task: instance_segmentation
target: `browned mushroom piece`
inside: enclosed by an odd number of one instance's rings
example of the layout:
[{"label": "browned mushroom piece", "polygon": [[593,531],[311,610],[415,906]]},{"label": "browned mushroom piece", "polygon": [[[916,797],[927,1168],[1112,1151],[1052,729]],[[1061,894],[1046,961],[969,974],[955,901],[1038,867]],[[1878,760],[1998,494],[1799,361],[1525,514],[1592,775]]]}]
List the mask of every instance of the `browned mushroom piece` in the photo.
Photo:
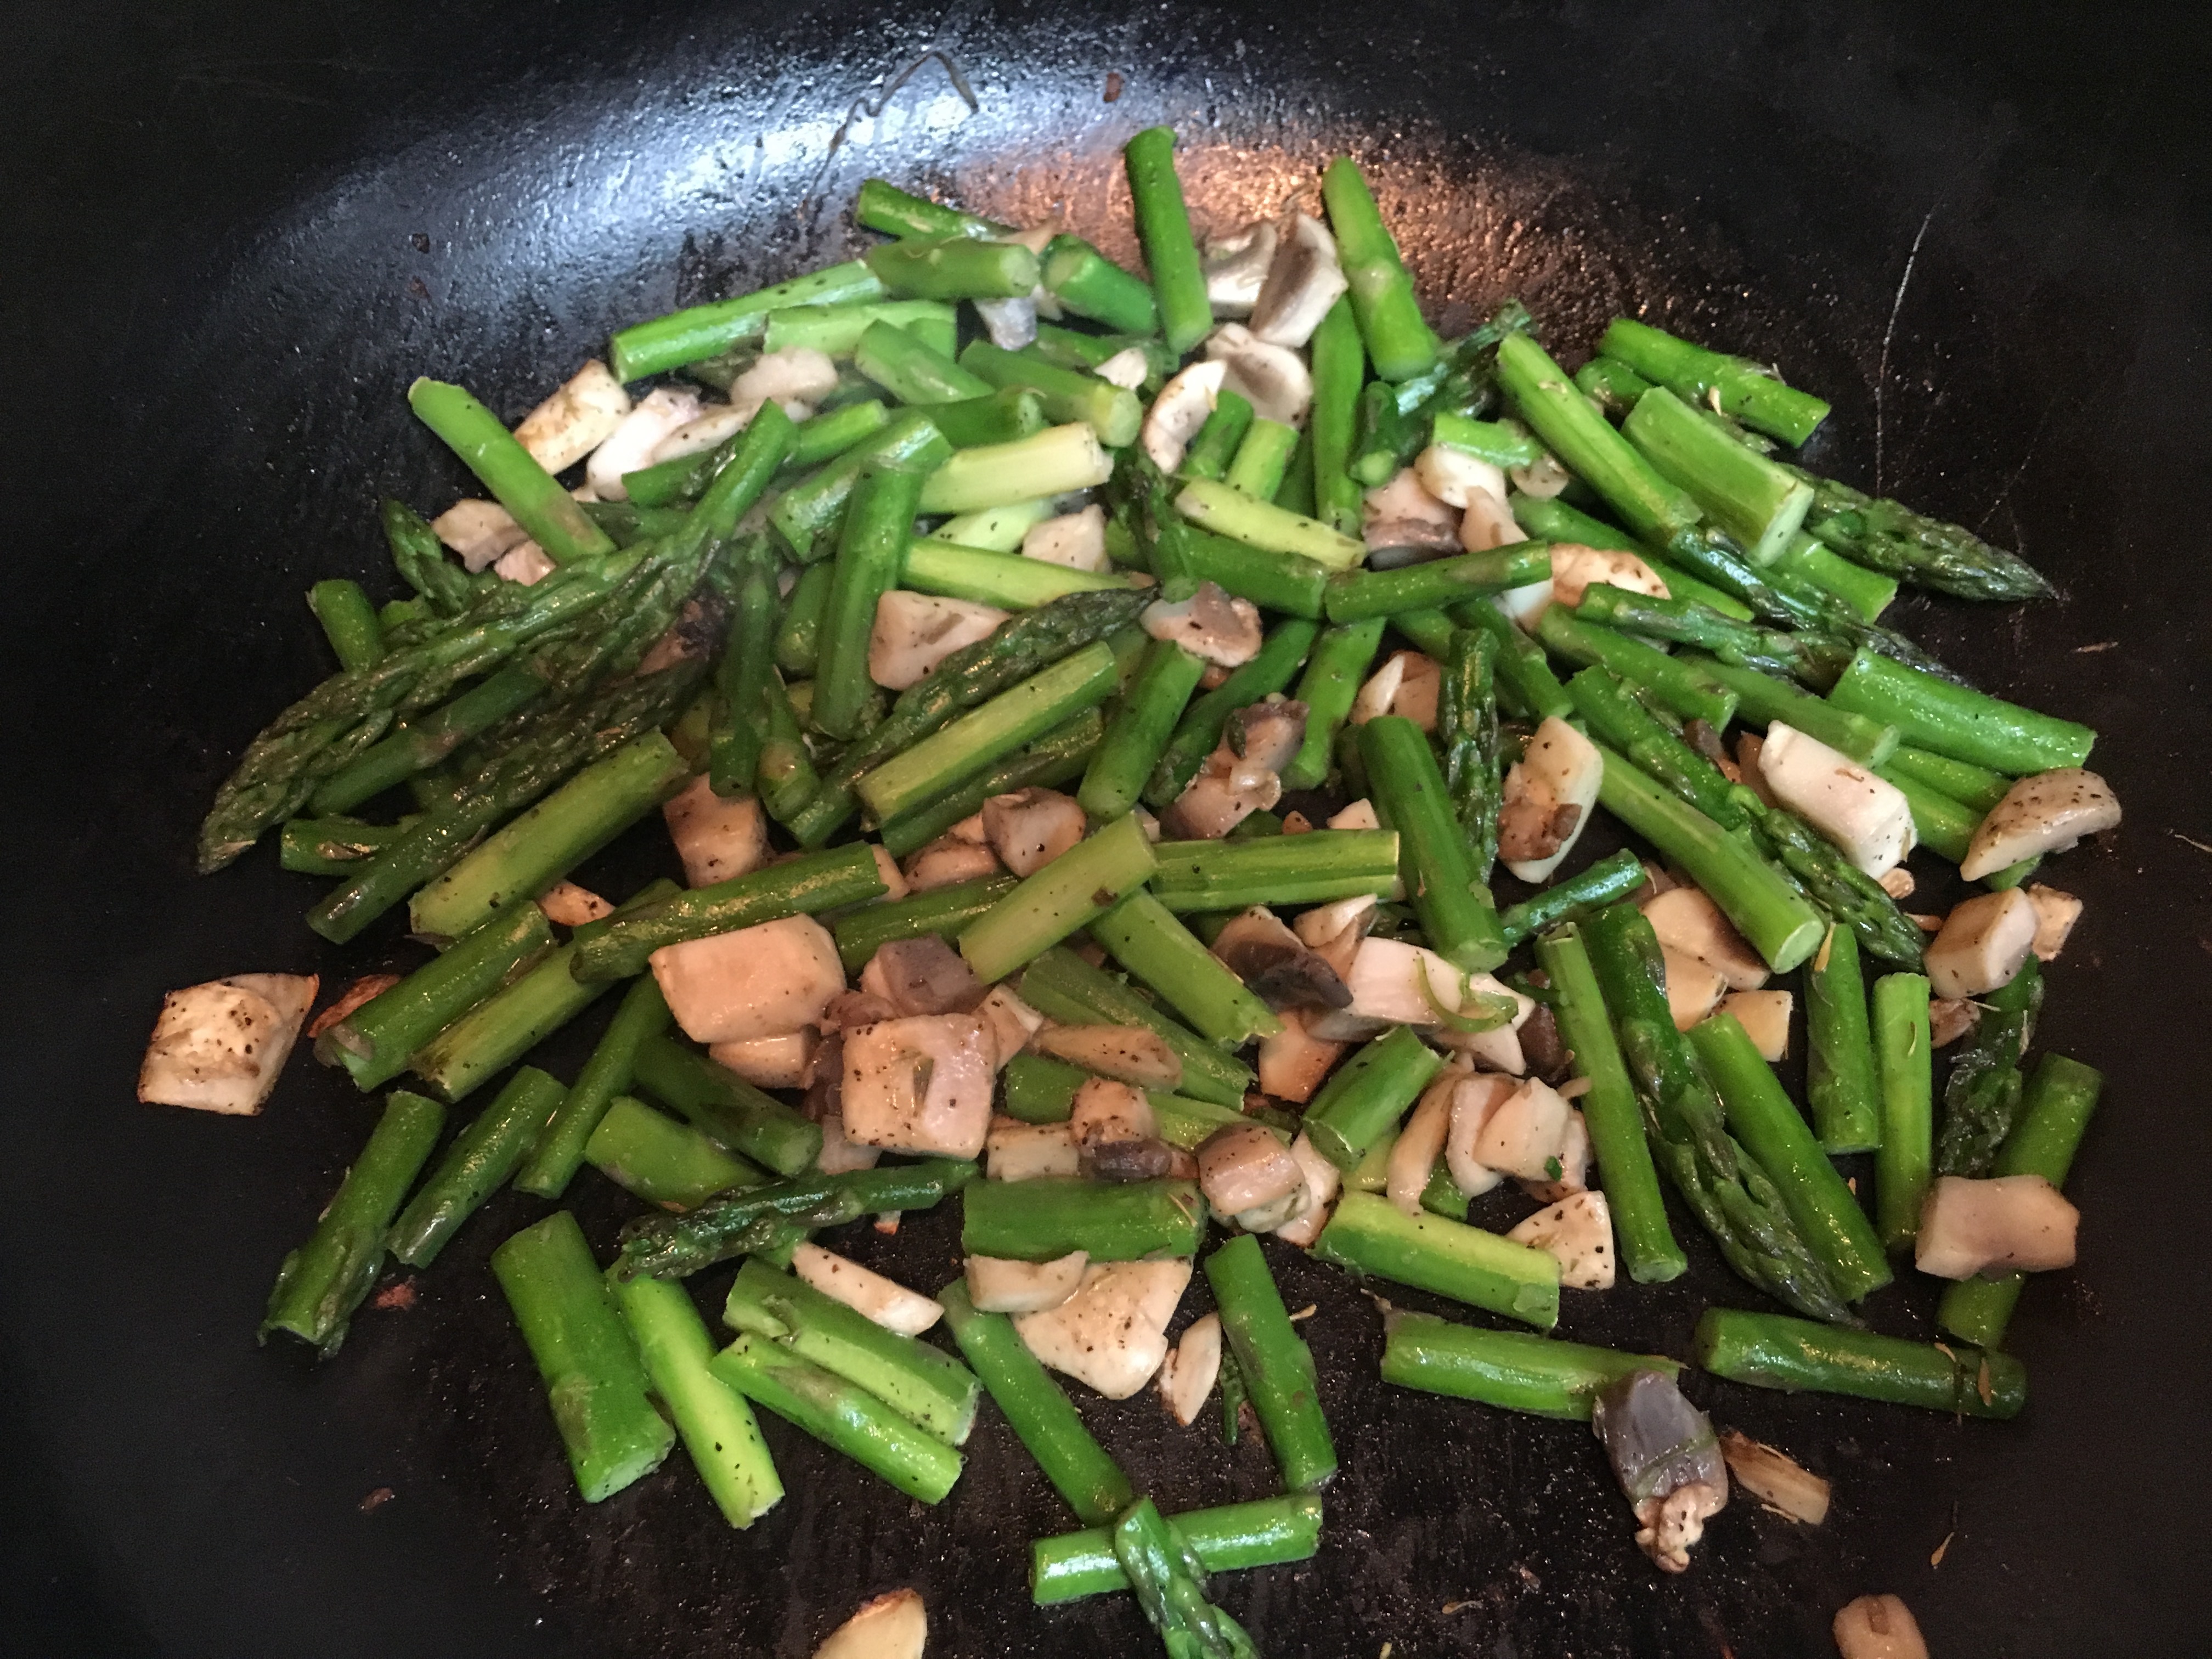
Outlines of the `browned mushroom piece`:
[{"label": "browned mushroom piece", "polygon": [[[1240,1218],[1271,1210],[1304,1194],[1304,1177],[1297,1160],[1279,1137],[1260,1124],[1229,1125],[1211,1134],[1197,1149],[1200,1188],[1211,1205],[1222,1215]],[[1296,1206],[1269,1221],[1268,1225],[1279,1224],[1295,1212]],[[1263,1226],[1239,1222],[1253,1231],[1265,1231]]]},{"label": "browned mushroom piece", "polygon": [[1296,216],[1291,236],[1281,241],[1250,311],[1249,327],[1255,337],[1270,343],[1295,349],[1305,346],[1334,303],[1347,287],[1333,236],[1318,220],[1302,213]]},{"label": "browned mushroom piece", "polygon": [[1254,907],[1231,921],[1214,940],[1213,953],[1273,1010],[1306,1007],[1339,1009],[1349,1006],[1352,993],[1330,963],[1301,942],[1294,933],[1264,907]]},{"label": "browned mushroom piece", "polygon": [[1275,695],[1231,714],[1224,726],[1224,738],[1232,753],[1243,763],[1280,773],[1293,761],[1303,745],[1310,711],[1307,703]]},{"label": "browned mushroom piece", "polygon": [[896,1015],[926,1015],[972,1012],[985,996],[985,988],[959,952],[939,935],[927,934],[914,939],[888,942],[878,949],[870,968],[879,975]]},{"label": "browned mushroom piece", "polygon": [[1518,1030],[1523,1054],[1531,1073],[1556,1086],[1573,1073],[1573,1055],[1564,1042],[1554,1015],[1549,1006],[1539,1002]]},{"label": "browned mushroom piece", "polygon": [[1931,999],[1929,1008],[1931,1047],[1940,1048],[1960,1039],[1977,1029],[1980,1014],[1980,1006],[1969,999]]},{"label": "browned mushroom piece", "polygon": [[1264,639],[1258,608],[1250,600],[1232,597],[1216,583],[1201,580],[1187,598],[1178,600],[1161,599],[1146,607],[1139,620],[1145,631],[1156,639],[1172,641],[1217,665],[1233,667],[1249,661],[1258,653]]},{"label": "browned mushroom piece", "polygon": [[1540,799],[1526,796],[1508,801],[1500,812],[1498,856],[1507,862],[1536,861],[1552,857],[1570,842],[1582,819],[1582,808],[1576,804],[1554,805]]}]

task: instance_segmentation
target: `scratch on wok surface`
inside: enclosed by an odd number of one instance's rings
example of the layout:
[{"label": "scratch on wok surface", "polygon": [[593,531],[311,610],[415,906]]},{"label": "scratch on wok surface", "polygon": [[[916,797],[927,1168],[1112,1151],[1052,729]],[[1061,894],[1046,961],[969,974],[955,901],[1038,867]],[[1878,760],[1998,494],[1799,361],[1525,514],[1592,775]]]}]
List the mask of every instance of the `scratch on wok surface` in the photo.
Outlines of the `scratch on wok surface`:
[{"label": "scratch on wok surface", "polygon": [[1896,326],[1923,242],[1937,210],[1931,204],[1913,239],[1895,295],[1882,342],[1875,389],[1875,494],[1878,496],[1883,493],[1884,462],[1884,403],[1890,355]]}]

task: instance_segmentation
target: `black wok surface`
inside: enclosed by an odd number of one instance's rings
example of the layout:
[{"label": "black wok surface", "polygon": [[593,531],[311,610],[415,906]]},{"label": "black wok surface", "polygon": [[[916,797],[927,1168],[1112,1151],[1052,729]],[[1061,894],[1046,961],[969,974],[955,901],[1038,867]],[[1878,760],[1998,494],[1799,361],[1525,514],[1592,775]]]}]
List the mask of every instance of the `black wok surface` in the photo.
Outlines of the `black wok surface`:
[{"label": "black wok surface", "polygon": [[[2032,7],[1655,4],[854,5],[68,5],[17,6],[0,76],[9,520],[5,708],[11,872],[0,1165],[0,1652],[47,1656],[803,1654],[864,1596],[913,1582],[933,1607],[934,1656],[1156,1651],[1127,1597],[1037,1613],[1023,1592],[1027,1539],[1071,1522],[1008,1432],[988,1414],[953,1498],[929,1512],[771,1421],[791,1498],[750,1534],[723,1528],[683,1461],[602,1506],[582,1506],[484,1258],[540,1206],[503,1195],[416,1285],[411,1310],[363,1313],[340,1359],[320,1369],[251,1340],[267,1285],[368,1128],[372,1107],[302,1058],[257,1120],[137,1107],[133,1069],[163,989],[238,970],[355,971],[414,957],[389,927],[339,953],[301,925],[319,883],[277,872],[267,847],[216,879],[189,874],[190,830],[228,760],[270,713],[327,670],[301,592],[328,574],[392,589],[370,510],[386,490],[435,511],[461,480],[399,396],[416,372],[448,373],[515,416],[625,322],[847,255],[850,192],[874,171],[1021,220],[1056,206],[1127,258],[1118,142],[1163,118],[1185,134],[1194,207],[1218,225],[1273,204],[1340,144],[1363,155],[1443,327],[1518,292],[1571,356],[1620,307],[1773,358],[1838,406],[1817,462],[2017,544],[2066,588],[2064,605],[2027,611],[1904,605],[1905,625],[1994,688],[2096,724],[2128,824],[2052,872],[2089,910],[2053,982],[2041,1041],[2104,1067],[2112,1084],[2070,1188],[2086,1216],[2081,1267],[2032,1287],[2013,1329],[2032,1404],[2008,1426],[1692,1383],[1718,1418],[1782,1445],[1836,1481],[1832,1520],[1808,1534],[1737,1499],[1680,1580],[1647,1569],[1589,1434],[1382,1388],[1373,1306],[1334,1273],[1272,1249],[1290,1304],[1319,1303],[1310,1332],[1345,1465],[1316,1562],[1218,1581],[1269,1654],[1785,1656],[1825,1653],[1833,1608],[1868,1589],[1902,1593],[1942,1655],[2202,1654],[2197,1485],[2211,1458],[2205,1026],[2212,1018],[2212,719],[2205,713],[2212,297],[2202,42],[2147,14]],[[1266,1454],[1178,1431],[1143,1399],[1091,1420],[1169,1510],[1271,1491]],[[1562,1334],[1680,1352],[1705,1302],[1756,1303],[1697,1243],[1681,1283],[1571,1299]],[[956,1269],[950,1216],[849,1248],[925,1286]],[[626,1206],[588,1170],[574,1200],[603,1249]],[[1924,1331],[1930,1297],[1893,1290],[1871,1307],[1881,1328]],[[664,856],[642,836],[590,872],[617,887]],[[931,46],[958,64],[974,110],[935,61],[886,94],[885,80]],[[574,1066],[599,1020],[570,1033],[555,1069]]]}]

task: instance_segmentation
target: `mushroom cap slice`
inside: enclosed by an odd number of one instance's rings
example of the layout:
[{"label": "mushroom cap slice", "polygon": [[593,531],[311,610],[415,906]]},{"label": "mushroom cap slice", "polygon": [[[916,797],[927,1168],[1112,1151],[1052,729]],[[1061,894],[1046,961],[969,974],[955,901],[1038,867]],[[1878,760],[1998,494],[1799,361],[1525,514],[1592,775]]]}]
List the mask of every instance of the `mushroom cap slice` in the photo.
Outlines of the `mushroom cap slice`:
[{"label": "mushroom cap slice", "polygon": [[1976,829],[1959,871],[1964,879],[1977,880],[2040,854],[2067,849],[2084,836],[2118,827],[2122,818],[2120,803],[2101,775],[2071,767],[2019,779]]}]

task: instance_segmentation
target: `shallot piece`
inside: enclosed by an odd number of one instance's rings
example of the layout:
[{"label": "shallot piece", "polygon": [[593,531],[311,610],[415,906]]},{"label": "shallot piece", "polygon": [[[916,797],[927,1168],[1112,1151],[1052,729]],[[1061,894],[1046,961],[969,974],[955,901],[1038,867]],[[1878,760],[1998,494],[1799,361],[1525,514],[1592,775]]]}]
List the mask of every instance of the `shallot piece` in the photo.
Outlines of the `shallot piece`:
[{"label": "shallot piece", "polygon": [[1864,1595],[1844,1606],[1835,1617],[1832,1632],[1842,1659],[1928,1659],[1928,1650],[1913,1615],[1899,1596],[1886,1594]]},{"label": "shallot piece", "polygon": [[1139,619],[1144,630],[1154,638],[1176,642],[1206,660],[1228,668],[1241,665],[1256,655],[1264,639],[1258,609],[1250,600],[1232,597],[1212,581],[1201,581],[1188,597],[1179,601],[1158,600],[1146,609]]},{"label": "shallot piece", "polygon": [[1218,1376],[1222,1355],[1223,1337],[1218,1315],[1208,1313],[1194,1322],[1185,1331],[1176,1347],[1168,1355],[1158,1373],[1158,1385],[1165,1406],[1179,1424],[1186,1427],[1195,1422]]},{"label": "shallot piece", "polygon": [[1277,1236],[1302,1248],[1310,1248],[1327,1223],[1341,1187],[1342,1172],[1314,1146],[1306,1134],[1300,1133],[1290,1149],[1305,1182],[1306,1206],[1298,1214],[1274,1229]]},{"label": "shallot piece", "polygon": [[1271,1231],[1304,1210],[1306,1200],[1305,1181],[1299,1164],[1282,1140],[1261,1124],[1228,1125],[1211,1134],[1197,1149],[1200,1189],[1218,1214],[1236,1218],[1250,1231]]},{"label": "shallot piece", "polygon": [[813,1659],[922,1659],[927,1632],[927,1614],[921,1595],[913,1589],[902,1589],[872,1600],[825,1639],[815,1651]]},{"label": "shallot piece", "polygon": [[1711,1419],[1686,1399],[1671,1376],[1656,1370],[1637,1370],[1601,1389],[1595,1399],[1591,1422],[1638,1519],[1637,1545],[1664,1571],[1686,1571],[1690,1549],[1702,1536],[1704,1521],[1724,1507],[1729,1492],[1727,1468]]},{"label": "shallot piece", "polygon": [[1738,1484],[1768,1509],[1792,1520],[1814,1526],[1822,1525],[1830,1505],[1831,1483],[1806,1469],[1776,1448],[1731,1430],[1720,1432],[1719,1442],[1723,1458]]}]

